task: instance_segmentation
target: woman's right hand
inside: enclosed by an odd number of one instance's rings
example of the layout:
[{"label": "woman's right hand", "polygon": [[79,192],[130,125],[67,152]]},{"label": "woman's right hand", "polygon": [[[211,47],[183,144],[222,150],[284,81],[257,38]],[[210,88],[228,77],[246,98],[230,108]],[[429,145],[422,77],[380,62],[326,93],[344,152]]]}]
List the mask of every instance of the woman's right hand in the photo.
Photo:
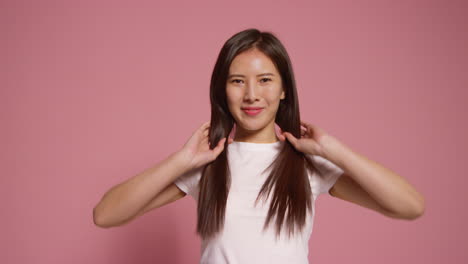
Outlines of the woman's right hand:
[{"label": "woman's right hand", "polygon": [[[227,138],[222,138],[218,143],[216,147],[212,149],[210,149],[208,138],[208,134],[210,126],[210,121],[207,121],[198,128],[184,145],[181,151],[187,159],[189,163],[190,168],[198,168],[216,159],[220,153],[224,150],[224,144]],[[229,139],[228,144],[232,143],[234,140],[228,137]]]}]

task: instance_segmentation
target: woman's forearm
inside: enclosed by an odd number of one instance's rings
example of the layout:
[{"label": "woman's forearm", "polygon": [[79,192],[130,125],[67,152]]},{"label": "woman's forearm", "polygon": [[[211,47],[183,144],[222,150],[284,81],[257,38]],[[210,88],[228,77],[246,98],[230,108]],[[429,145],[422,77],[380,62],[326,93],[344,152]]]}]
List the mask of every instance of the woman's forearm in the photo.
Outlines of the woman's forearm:
[{"label": "woman's forearm", "polygon": [[347,146],[332,136],[327,136],[321,141],[324,147],[325,157],[340,167],[376,200],[381,206],[389,211],[403,216],[412,217],[415,215],[421,215],[424,210],[424,197],[406,180],[395,172],[372,160],[352,150]]},{"label": "woman's forearm", "polygon": [[108,191],[104,195],[98,204],[93,208],[93,217],[96,225],[104,227],[108,227],[116,225],[130,218],[139,212],[153,197],[159,193],[181,175],[191,169],[182,152],[178,150],[154,166],[149,168],[127,180],[113,187]]}]

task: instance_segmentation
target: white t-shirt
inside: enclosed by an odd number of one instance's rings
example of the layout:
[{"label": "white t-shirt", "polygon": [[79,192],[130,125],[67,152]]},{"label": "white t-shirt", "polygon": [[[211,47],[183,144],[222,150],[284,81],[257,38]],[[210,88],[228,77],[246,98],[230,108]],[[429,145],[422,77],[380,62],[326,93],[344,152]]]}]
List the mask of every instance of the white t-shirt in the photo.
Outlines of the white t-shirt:
[{"label": "white t-shirt", "polygon": [[[272,143],[255,143],[235,141],[228,145],[228,160],[231,171],[231,185],[226,206],[224,229],[213,238],[208,241],[202,241],[200,264],[242,264],[246,263],[267,264],[283,263],[294,264],[308,264],[308,242],[312,232],[315,210],[315,200],[320,194],[327,193],[344,171],[333,163],[320,156],[314,155],[309,155],[319,171],[322,177],[314,173],[308,175],[313,195],[312,204],[312,215],[308,214],[305,227],[300,234],[287,238],[285,225],[283,226],[281,236],[276,241],[275,218],[270,222],[267,230],[262,232],[269,207],[272,193],[264,205],[262,198],[254,207],[254,202],[264,182],[269,175],[270,169],[260,174],[270,164],[281,149],[285,142],[279,141]],[[187,172],[174,181],[179,188],[197,201],[199,188],[197,184],[201,177],[202,167]]]}]

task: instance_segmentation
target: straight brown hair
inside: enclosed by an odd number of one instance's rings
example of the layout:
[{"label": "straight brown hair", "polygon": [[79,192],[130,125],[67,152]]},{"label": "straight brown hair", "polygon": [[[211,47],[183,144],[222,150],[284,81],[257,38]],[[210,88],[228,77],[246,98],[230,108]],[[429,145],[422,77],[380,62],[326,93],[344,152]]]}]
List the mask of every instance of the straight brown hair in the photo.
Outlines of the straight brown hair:
[{"label": "straight brown hair", "polygon": [[[209,145],[212,150],[220,140],[230,134],[235,122],[228,108],[226,93],[226,84],[230,66],[234,58],[239,54],[250,49],[256,49],[262,52],[272,60],[281,76],[285,97],[280,103],[274,122],[284,131],[289,132],[297,138],[301,138],[299,106],[294,75],[291,62],[285,48],[274,34],[270,32],[262,32],[254,28],[249,28],[234,35],[225,42],[219,54],[212,73],[210,86],[211,120],[209,132]],[[315,171],[315,166],[307,155],[297,151],[287,139],[282,149],[269,166],[264,171],[271,168],[271,172],[260,190],[255,203],[262,197],[266,200],[272,192],[272,198],[266,221],[263,228],[267,228],[271,221],[276,217],[276,237],[280,236],[284,220],[286,224],[288,238],[295,232],[300,232],[304,227],[307,215],[307,210],[312,211],[312,192],[306,170]],[[230,186],[231,178],[228,161],[228,141],[226,141],[224,149],[215,160],[205,165],[199,183],[199,197],[197,205],[197,234],[204,239],[208,239],[212,237],[223,228],[226,205]]]}]

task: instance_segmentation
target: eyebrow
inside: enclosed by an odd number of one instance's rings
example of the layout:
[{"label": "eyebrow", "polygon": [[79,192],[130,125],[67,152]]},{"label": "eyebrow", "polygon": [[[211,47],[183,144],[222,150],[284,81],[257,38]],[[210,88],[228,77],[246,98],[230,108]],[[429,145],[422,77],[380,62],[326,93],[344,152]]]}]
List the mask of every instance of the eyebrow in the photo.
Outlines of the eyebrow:
[{"label": "eyebrow", "polygon": [[[228,79],[234,77],[245,77],[245,75],[239,74],[230,74],[232,75],[228,75]],[[262,76],[274,76],[274,74],[272,73],[261,73],[263,74],[258,74],[257,77]]]}]

